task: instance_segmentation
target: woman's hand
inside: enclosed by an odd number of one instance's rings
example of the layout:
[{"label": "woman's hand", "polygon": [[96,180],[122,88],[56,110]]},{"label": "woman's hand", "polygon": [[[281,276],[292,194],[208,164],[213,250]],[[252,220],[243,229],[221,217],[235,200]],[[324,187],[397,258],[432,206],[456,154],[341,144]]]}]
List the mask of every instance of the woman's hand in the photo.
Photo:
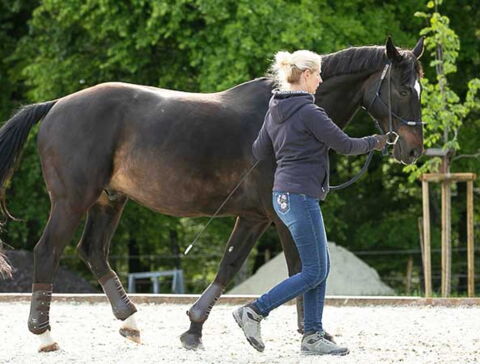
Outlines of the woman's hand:
[{"label": "woman's hand", "polygon": [[374,148],[375,150],[382,151],[385,147],[388,137],[385,135],[379,135],[375,134],[374,136],[377,140],[377,144]]}]

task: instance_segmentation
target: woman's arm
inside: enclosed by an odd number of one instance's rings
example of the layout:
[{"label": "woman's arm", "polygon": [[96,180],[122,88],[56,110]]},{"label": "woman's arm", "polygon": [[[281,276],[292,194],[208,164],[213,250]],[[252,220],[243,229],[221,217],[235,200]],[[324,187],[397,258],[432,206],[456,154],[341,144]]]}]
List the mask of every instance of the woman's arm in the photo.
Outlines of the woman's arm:
[{"label": "woman's arm", "polygon": [[368,136],[361,138],[351,138],[336,125],[328,116],[323,109],[312,105],[312,107],[305,107],[301,112],[301,116],[306,126],[317,139],[336,151],[336,152],[347,155],[355,155],[367,153],[372,150],[375,149],[379,142],[377,138],[373,136]]},{"label": "woman's arm", "polygon": [[257,137],[252,146],[252,150],[254,157],[258,160],[263,160],[273,156],[274,152],[272,142],[268,134],[265,125],[265,121],[261,128]]}]

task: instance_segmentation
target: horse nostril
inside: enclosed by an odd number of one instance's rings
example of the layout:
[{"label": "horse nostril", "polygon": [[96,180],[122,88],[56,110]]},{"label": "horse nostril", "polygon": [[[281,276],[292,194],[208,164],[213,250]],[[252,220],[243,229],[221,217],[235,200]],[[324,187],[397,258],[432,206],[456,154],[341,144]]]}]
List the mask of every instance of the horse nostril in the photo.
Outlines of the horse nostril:
[{"label": "horse nostril", "polygon": [[409,156],[414,159],[417,159],[421,156],[422,152],[420,149],[415,148],[410,151]]}]

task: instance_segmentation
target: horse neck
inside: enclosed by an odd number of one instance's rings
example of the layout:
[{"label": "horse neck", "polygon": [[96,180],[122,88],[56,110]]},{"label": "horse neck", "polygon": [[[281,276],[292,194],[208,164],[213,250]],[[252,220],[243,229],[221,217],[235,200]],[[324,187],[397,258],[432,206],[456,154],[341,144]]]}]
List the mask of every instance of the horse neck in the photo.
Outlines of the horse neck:
[{"label": "horse neck", "polygon": [[325,109],[330,118],[340,127],[344,128],[352,118],[362,103],[364,92],[365,84],[367,80],[376,70],[367,71],[351,74],[345,74],[337,76],[333,76],[323,82],[319,87],[316,94],[317,104]]}]

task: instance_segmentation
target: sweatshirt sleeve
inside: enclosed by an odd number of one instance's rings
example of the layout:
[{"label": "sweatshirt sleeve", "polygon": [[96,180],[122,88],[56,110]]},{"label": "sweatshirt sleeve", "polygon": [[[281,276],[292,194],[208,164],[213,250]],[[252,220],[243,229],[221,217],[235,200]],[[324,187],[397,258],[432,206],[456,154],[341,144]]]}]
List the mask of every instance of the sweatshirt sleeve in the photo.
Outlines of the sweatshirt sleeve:
[{"label": "sweatshirt sleeve", "polygon": [[305,108],[302,111],[301,116],[307,129],[314,135],[314,137],[339,153],[347,155],[355,155],[367,153],[376,147],[378,140],[373,136],[368,136],[361,138],[351,138],[344,132],[331,120],[323,109],[312,105],[312,107]]},{"label": "sweatshirt sleeve", "polygon": [[273,145],[270,137],[267,132],[264,122],[261,128],[257,137],[252,146],[252,150],[254,157],[258,160],[262,160],[267,159],[274,155]]}]

